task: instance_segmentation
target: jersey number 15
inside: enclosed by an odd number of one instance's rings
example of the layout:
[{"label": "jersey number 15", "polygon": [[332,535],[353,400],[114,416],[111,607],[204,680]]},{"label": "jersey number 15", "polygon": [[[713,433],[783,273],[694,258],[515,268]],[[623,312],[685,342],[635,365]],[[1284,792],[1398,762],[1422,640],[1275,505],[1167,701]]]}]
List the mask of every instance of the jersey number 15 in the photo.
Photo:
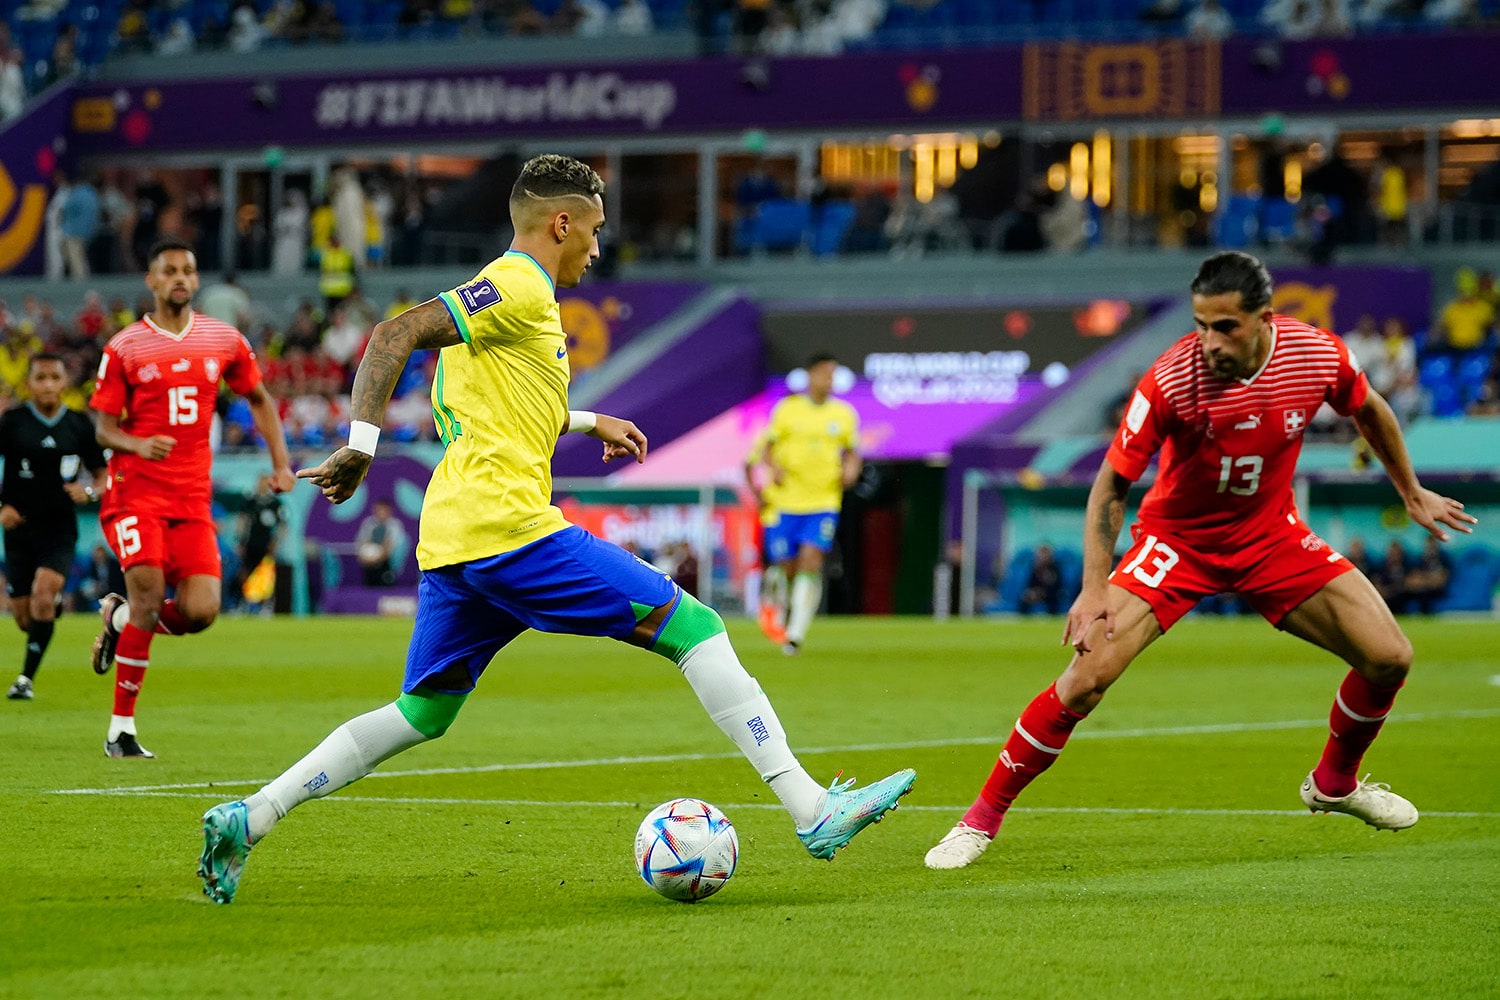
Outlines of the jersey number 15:
[{"label": "jersey number 15", "polygon": [[199,414],[199,406],[196,398],[198,386],[176,386],[168,389],[169,410],[169,423],[174,426],[193,424],[197,422]]}]

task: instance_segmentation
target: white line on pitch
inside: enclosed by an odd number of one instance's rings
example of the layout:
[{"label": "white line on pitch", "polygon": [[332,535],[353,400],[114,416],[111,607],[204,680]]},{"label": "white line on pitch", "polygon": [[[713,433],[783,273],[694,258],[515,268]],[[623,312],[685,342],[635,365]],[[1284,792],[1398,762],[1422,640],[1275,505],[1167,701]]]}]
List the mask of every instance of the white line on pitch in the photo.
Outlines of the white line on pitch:
[{"label": "white line on pitch", "polygon": [[[629,756],[417,769],[372,772],[366,779],[468,774],[581,767],[683,762],[741,758],[739,751]],[[1137,738],[1141,737],[1228,734],[1310,728],[1326,728],[1328,721],[1323,719],[1293,720],[1126,729],[1088,729],[1073,733],[1072,740]],[[799,756],[984,745],[999,746],[1004,737],[983,736],[820,747],[797,750]],[[241,779],[100,788],[57,789],[48,794],[110,794],[218,787],[261,786],[267,779]],[[1486,718],[1500,716],[1500,708],[1404,714],[1388,720],[1388,724],[1449,719]]]},{"label": "white line on pitch", "polygon": [[[325,800],[331,802],[403,805],[446,805],[563,808],[641,808],[644,802],[616,800],[612,801],[496,799],[442,797],[390,797],[335,794]],[[1309,816],[1309,810],[1149,807],[1013,807],[1010,811],[1041,814],[1177,815],[1194,816]],[[218,797],[215,792],[100,790],[94,794],[114,794],[123,797],[197,798],[212,799]],[[1500,813],[1468,811],[1422,811],[1421,816],[1428,818],[1500,818]],[[936,805],[902,804],[899,811],[962,813],[968,805]],[[721,807],[724,812],[784,809],[778,802],[730,803]]]}]

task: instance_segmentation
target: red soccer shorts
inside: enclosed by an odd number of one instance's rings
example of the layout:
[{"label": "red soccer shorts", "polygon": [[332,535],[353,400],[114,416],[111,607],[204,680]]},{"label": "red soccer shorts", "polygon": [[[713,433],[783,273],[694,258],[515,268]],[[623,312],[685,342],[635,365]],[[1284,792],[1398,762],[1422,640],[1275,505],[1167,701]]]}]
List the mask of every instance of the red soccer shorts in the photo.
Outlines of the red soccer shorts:
[{"label": "red soccer shorts", "polygon": [[1189,544],[1144,522],[1131,526],[1134,542],[1110,577],[1110,582],[1142,598],[1150,605],[1164,633],[1203,598],[1222,593],[1237,593],[1274,625],[1334,578],[1355,567],[1299,519],[1289,516],[1269,523],[1255,542],[1233,551],[1210,553],[1193,549]]},{"label": "red soccer shorts", "polygon": [[221,563],[215,526],[211,520],[169,520],[157,517],[120,512],[101,519],[101,525],[107,542],[126,570],[139,565],[161,566],[167,584],[174,584],[190,576],[201,575],[221,576]]}]

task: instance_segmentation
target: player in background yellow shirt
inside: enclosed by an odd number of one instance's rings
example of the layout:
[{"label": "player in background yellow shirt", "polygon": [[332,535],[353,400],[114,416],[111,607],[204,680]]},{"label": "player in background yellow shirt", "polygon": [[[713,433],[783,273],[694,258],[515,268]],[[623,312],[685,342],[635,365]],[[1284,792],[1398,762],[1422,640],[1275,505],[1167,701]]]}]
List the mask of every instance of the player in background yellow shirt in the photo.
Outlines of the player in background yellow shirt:
[{"label": "player in background yellow shirt", "polygon": [[248,853],[294,806],[349,785],[393,755],[444,734],[494,655],[527,629],[613,638],[654,651],[676,663],[711,719],[729,736],[785,805],[809,854],[825,859],[898,803],[916,777],[909,768],[857,790],[850,781],[824,789],[803,770],[769,701],[738,660],[719,616],[648,564],[569,523],[551,501],[551,460],[560,434],[579,431],[603,441],[603,459],[646,459],[647,438],[630,420],[568,409],[569,364],[554,287],[576,285],[599,254],[598,234],[604,223],[603,182],[589,166],[568,156],[542,155],[526,162],[509,198],[515,237],[507,254],[487,265],[473,280],[377,325],[355,376],[350,442],[317,467],[299,471],[336,504],[352,497],[368,471],[390,395],[413,349],[441,349],[432,394],[435,419],[446,449],[425,493],[417,550],[422,576],[402,691],[396,701],[341,725],[307,756],[245,800],[213,806],[203,817],[205,844],[199,867],[206,895],[219,904],[233,901]]},{"label": "player in background yellow shirt", "polygon": [[[809,359],[807,392],[785,397],[773,409],[769,423],[747,459],[746,478],[762,507],[766,554],[772,564],[766,567],[766,577],[781,576],[764,590],[773,602],[762,616],[762,629],[791,656],[799,652],[821,601],[824,559],[834,540],[844,490],[857,481],[862,467],[857,413],[849,403],[831,396],[838,362],[832,354],[820,353]],[[783,607],[774,603],[775,596],[790,585],[790,601]],[[764,485],[757,482],[757,466],[765,465],[769,479]],[[767,503],[768,488],[774,503]]]}]

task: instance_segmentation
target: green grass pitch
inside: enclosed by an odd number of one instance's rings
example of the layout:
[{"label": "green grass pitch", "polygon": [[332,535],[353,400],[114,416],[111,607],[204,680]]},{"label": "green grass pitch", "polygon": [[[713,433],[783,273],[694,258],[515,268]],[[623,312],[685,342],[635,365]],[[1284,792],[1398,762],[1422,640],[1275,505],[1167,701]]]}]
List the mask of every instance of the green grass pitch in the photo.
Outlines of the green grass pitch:
[{"label": "green grass pitch", "polygon": [[[204,807],[254,790],[348,718],[395,696],[410,624],[394,620],[223,620],[204,636],[157,641],[140,713],[142,739],[161,759],[117,762],[101,755],[111,687],[85,667],[92,618],[64,619],[31,703],[0,704],[0,997],[680,997],[1496,997],[1500,977],[1500,622],[1409,620],[1417,667],[1366,767],[1424,811],[1414,830],[1381,834],[1348,817],[1307,815],[1296,792],[1323,744],[1329,703],[1343,671],[1331,657],[1252,620],[1190,619],[1146,653],[1083,727],[1056,766],[1027,792],[982,862],[959,872],[928,872],[921,858],[970,802],[1021,707],[1064,666],[1057,620],[936,623],[911,619],[819,620],[804,656],[787,660],[741,621],[730,631],[815,777],[874,779],[907,764],[920,776],[906,803],[828,864],[807,858],[774,798],[711,723],[668,661],[607,641],[528,635],[500,656],[448,737],[391,760],[377,776],[298,810],[254,850],[234,905],[210,905],[194,874]],[[740,830],[741,867],[720,895],[692,907],[657,898],[632,870],[632,833],[648,808],[677,795],[696,795],[722,807]]]}]

